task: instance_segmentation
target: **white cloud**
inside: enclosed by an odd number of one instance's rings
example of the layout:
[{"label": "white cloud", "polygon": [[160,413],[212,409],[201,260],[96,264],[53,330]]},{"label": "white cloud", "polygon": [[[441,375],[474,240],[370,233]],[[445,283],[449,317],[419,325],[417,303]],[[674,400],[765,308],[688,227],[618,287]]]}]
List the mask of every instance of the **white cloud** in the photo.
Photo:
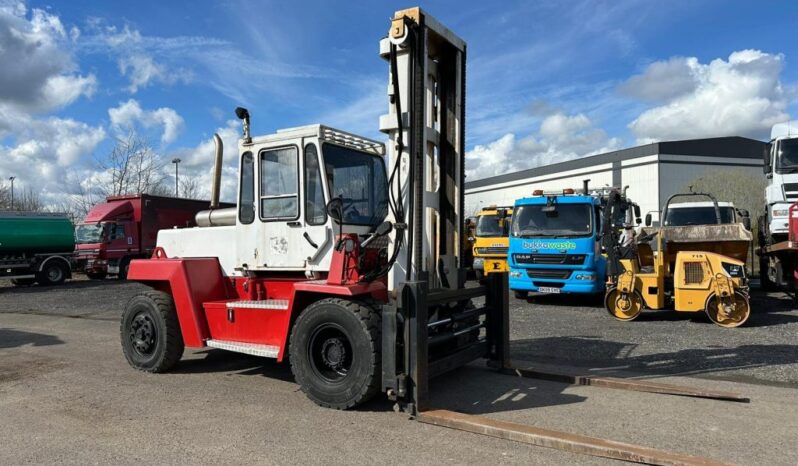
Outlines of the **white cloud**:
[{"label": "white cloud", "polygon": [[677,58],[650,65],[642,75],[634,76],[621,87],[622,91],[641,99],[657,101],[662,103],[645,111],[628,125],[641,143],[662,140],[737,135],[756,137],[765,137],[770,127],[775,123],[789,119],[786,111],[789,99],[779,79],[784,65],[783,55],[765,53],[757,50],[744,50],[731,53],[727,60],[716,59],[707,64],[700,64],[696,58]]},{"label": "white cloud", "polygon": [[622,145],[618,138],[609,138],[604,131],[594,126],[588,117],[582,114],[568,115],[558,112],[544,118],[537,134],[518,139],[515,134],[509,133],[490,143],[476,146],[466,154],[466,173],[469,180],[473,180],[576,158],[587,155],[618,149]]},{"label": "white cloud", "polygon": [[75,36],[74,32],[68,34],[59,18],[42,10],[34,9],[29,13],[22,3],[0,5],[0,61],[3,65],[0,69],[0,105],[26,113],[45,112],[60,108],[74,101],[82,95],[91,95],[96,87],[96,77],[91,74],[84,76],[74,73],[75,67],[70,51],[71,46],[70,39]]},{"label": "white cloud", "polygon": [[165,107],[150,111],[142,109],[138,101],[134,99],[130,99],[126,102],[121,103],[118,107],[110,108],[108,111],[112,126],[115,130],[123,132],[140,127],[147,129],[160,126],[163,130],[160,139],[163,144],[169,144],[175,140],[179,134],[184,124],[183,118],[173,109]]},{"label": "white cloud", "polygon": [[164,65],[156,62],[149,56],[141,52],[132,55],[120,58],[118,62],[119,69],[121,74],[129,79],[130,83],[127,90],[131,93],[135,93],[141,88],[146,87],[155,82],[163,84],[170,85],[180,82],[189,82],[191,79],[191,73],[182,69],[170,70]]}]

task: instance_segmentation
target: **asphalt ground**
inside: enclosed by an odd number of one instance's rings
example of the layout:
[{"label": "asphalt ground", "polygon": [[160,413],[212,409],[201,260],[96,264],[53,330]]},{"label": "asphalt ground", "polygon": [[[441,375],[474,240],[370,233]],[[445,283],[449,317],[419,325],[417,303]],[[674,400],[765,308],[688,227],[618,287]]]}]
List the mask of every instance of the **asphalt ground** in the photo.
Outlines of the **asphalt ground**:
[{"label": "asphalt ground", "polygon": [[[165,463],[354,464],[395,463],[606,464],[610,461],[473,435],[410,421],[380,398],[355,411],[341,412],[319,408],[306,399],[293,382],[289,367],[272,361],[214,350],[188,351],[174,372],[159,375],[143,374],[128,367],[119,349],[119,315],[126,301],[144,287],[135,283],[76,281],[57,288],[0,288],[0,417],[4,426],[0,452],[0,464],[100,464]],[[562,296],[536,296],[527,301],[511,298],[512,357],[536,365],[586,373],[632,376],[699,387],[740,392],[752,398],[750,405],[562,384],[497,374],[476,363],[432,381],[432,403],[437,407],[708,457],[739,464],[794,464],[798,453],[793,441],[798,433],[798,312],[788,296],[777,294],[755,296],[752,306],[756,311],[746,328],[722,329],[697,316],[665,312],[648,313],[635,322],[616,322],[594,301]]]}]

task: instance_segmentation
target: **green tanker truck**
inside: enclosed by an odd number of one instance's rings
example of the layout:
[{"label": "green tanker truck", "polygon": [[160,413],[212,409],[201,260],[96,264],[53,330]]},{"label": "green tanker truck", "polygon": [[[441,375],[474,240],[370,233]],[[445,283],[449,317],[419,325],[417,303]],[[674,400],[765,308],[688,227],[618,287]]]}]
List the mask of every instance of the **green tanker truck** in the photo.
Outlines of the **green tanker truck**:
[{"label": "green tanker truck", "polygon": [[0,213],[0,279],[11,279],[15,285],[26,285],[37,283],[44,285],[58,285],[71,276],[73,262],[72,258],[75,247],[74,228],[71,222],[64,214],[7,211]]}]

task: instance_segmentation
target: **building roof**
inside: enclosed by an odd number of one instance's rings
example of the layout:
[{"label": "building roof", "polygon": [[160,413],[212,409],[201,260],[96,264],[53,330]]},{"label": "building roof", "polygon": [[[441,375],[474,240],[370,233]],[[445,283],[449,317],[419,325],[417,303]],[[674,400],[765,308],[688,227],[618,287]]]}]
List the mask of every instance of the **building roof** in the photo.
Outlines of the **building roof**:
[{"label": "building roof", "polygon": [[754,158],[761,159],[765,142],[738,136],[673,141],[663,141],[580,158],[506,174],[470,181],[465,184],[465,189],[471,189],[547,175],[572,170],[659,154],[684,155],[703,157],[720,157],[736,159]]}]

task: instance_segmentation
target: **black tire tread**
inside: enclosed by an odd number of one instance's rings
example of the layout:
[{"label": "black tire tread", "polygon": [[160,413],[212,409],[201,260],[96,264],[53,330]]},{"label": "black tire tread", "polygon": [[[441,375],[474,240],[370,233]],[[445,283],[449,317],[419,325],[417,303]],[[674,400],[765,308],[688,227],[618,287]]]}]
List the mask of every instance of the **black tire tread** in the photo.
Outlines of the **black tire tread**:
[{"label": "black tire tread", "polygon": [[[326,298],[315,302],[302,311],[293,326],[289,347],[289,355],[295,354],[295,341],[294,334],[301,320],[312,313],[315,308],[323,305],[332,304],[340,306],[350,311],[357,316],[371,343],[373,349],[371,357],[373,362],[369,371],[369,379],[363,386],[360,393],[347,404],[332,404],[316,399],[300,384],[302,391],[317,404],[324,407],[341,410],[350,409],[372,398],[378,391],[380,386],[381,362],[381,317],[375,301],[371,299],[351,300],[339,298]],[[293,362],[291,368],[295,378],[297,367]]]},{"label": "black tire tread", "polygon": [[[161,291],[153,290],[149,290],[140,293],[131,298],[131,301],[137,298],[143,297],[153,302],[157,311],[163,318],[166,325],[166,345],[162,361],[158,364],[150,368],[144,368],[138,367],[125,351],[125,356],[128,362],[134,367],[145,372],[156,373],[163,373],[174,367],[182,357],[185,348],[173,299],[169,294]],[[126,337],[123,318],[120,328],[120,334],[123,339]]]}]

